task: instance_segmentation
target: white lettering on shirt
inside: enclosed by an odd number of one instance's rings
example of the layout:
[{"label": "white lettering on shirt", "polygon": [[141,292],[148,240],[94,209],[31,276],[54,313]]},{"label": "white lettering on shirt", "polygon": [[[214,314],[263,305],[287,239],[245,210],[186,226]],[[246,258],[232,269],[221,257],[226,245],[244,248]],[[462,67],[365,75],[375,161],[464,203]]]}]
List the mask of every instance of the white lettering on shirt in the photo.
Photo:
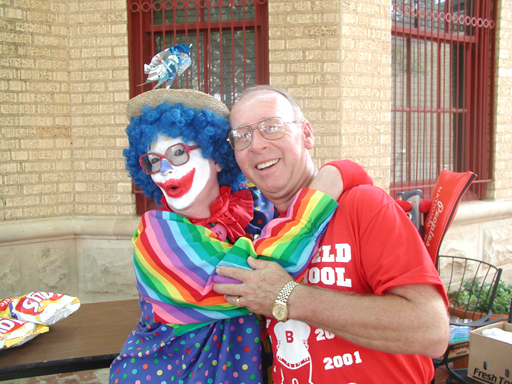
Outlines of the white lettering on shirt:
[{"label": "white lettering on shirt", "polygon": [[[351,279],[345,277],[345,268],[341,267],[329,266],[324,267],[313,267],[306,271],[304,278],[304,283],[317,284],[321,283],[328,286],[336,285],[342,287],[352,287]],[[325,245],[320,248],[312,259],[311,264],[322,263],[349,263],[351,260],[351,248],[349,244],[343,243],[335,244],[335,254],[331,253],[331,245]]]},{"label": "white lettering on shirt", "polygon": [[347,263],[351,260],[351,249],[349,245],[350,244],[336,244],[336,262],[340,262]]},{"label": "white lettering on shirt", "polygon": [[335,262],[348,263],[351,259],[351,249],[350,245],[345,243],[335,244],[336,254],[331,254],[331,245],[323,245],[317,252],[312,259],[311,263],[316,263],[320,262],[327,263]]},{"label": "white lettering on shirt", "polygon": [[337,368],[341,368],[344,366],[349,366],[353,364],[359,364],[363,362],[358,351],[355,351],[353,354],[347,353],[343,355],[339,355],[332,357],[328,357],[324,358],[323,363],[325,364],[324,369],[329,370]]},{"label": "white lettering on shirt", "polygon": [[336,336],[334,334],[328,331],[326,331],[320,328],[317,328],[315,331],[317,341],[320,341],[332,339]]}]

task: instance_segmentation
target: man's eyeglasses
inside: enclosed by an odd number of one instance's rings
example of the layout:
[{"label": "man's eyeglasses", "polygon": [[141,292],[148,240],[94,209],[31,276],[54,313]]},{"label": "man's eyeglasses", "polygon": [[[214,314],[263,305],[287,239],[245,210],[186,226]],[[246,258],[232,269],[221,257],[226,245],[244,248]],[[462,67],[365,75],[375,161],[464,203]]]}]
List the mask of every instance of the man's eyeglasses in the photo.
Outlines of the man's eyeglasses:
[{"label": "man's eyeglasses", "polygon": [[162,159],[167,159],[173,166],[177,166],[182,165],[188,162],[190,158],[189,153],[192,150],[200,148],[200,145],[188,146],[182,143],[178,143],[171,146],[167,149],[164,155],[162,155],[155,153],[147,153],[143,155],[139,158],[139,162],[144,172],[149,175],[157,173],[160,171],[162,163]]},{"label": "man's eyeglasses", "polygon": [[246,149],[251,144],[253,132],[256,128],[266,140],[276,140],[281,138],[285,135],[287,126],[289,124],[297,123],[296,121],[284,122],[280,117],[269,117],[253,123],[235,128],[236,129],[230,131],[228,139],[231,146],[234,150],[239,151]]}]

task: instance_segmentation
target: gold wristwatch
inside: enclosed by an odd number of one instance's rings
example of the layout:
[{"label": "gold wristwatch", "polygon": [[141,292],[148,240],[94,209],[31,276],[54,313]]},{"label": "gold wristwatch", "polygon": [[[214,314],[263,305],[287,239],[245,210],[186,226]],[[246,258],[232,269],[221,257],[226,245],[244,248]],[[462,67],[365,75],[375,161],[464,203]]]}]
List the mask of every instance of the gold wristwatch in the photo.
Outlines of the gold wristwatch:
[{"label": "gold wristwatch", "polygon": [[272,308],[272,314],[277,321],[286,322],[288,318],[288,311],[287,302],[291,293],[296,286],[300,284],[292,280],[290,281],[283,287],[275,301]]}]

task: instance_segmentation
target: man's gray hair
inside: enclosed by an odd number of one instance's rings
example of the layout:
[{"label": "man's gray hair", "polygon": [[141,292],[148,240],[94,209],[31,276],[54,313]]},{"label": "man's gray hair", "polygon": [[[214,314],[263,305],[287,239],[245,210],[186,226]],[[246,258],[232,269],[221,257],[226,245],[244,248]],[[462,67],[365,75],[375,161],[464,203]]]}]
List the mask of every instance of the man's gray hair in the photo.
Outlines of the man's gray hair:
[{"label": "man's gray hair", "polygon": [[270,85],[255,85],[257,86],[252,86],[245,89],[241,94],[239,101],[245,97],[253,93],[265,91],[263,92],[275,92],[285,97],[291,105],[294,112],[294,117],[297,122],[302,122],[306,120],[297,101],[289,94],[281,89]]}]

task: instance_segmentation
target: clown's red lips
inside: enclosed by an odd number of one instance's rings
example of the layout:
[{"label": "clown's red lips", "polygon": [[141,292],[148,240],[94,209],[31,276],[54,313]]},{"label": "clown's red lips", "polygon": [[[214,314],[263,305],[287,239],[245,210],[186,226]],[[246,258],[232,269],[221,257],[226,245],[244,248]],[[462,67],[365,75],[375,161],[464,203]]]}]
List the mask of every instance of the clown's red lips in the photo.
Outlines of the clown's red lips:
[{"label": "clown's red lips", "polygon": [[170,179],[163,183],[156,183],[159,187],[163,189],[170,198],[179,198],[186,194],[191,189],[194,178],[195,172],[195,168],[188,173],[180,179]]}]

